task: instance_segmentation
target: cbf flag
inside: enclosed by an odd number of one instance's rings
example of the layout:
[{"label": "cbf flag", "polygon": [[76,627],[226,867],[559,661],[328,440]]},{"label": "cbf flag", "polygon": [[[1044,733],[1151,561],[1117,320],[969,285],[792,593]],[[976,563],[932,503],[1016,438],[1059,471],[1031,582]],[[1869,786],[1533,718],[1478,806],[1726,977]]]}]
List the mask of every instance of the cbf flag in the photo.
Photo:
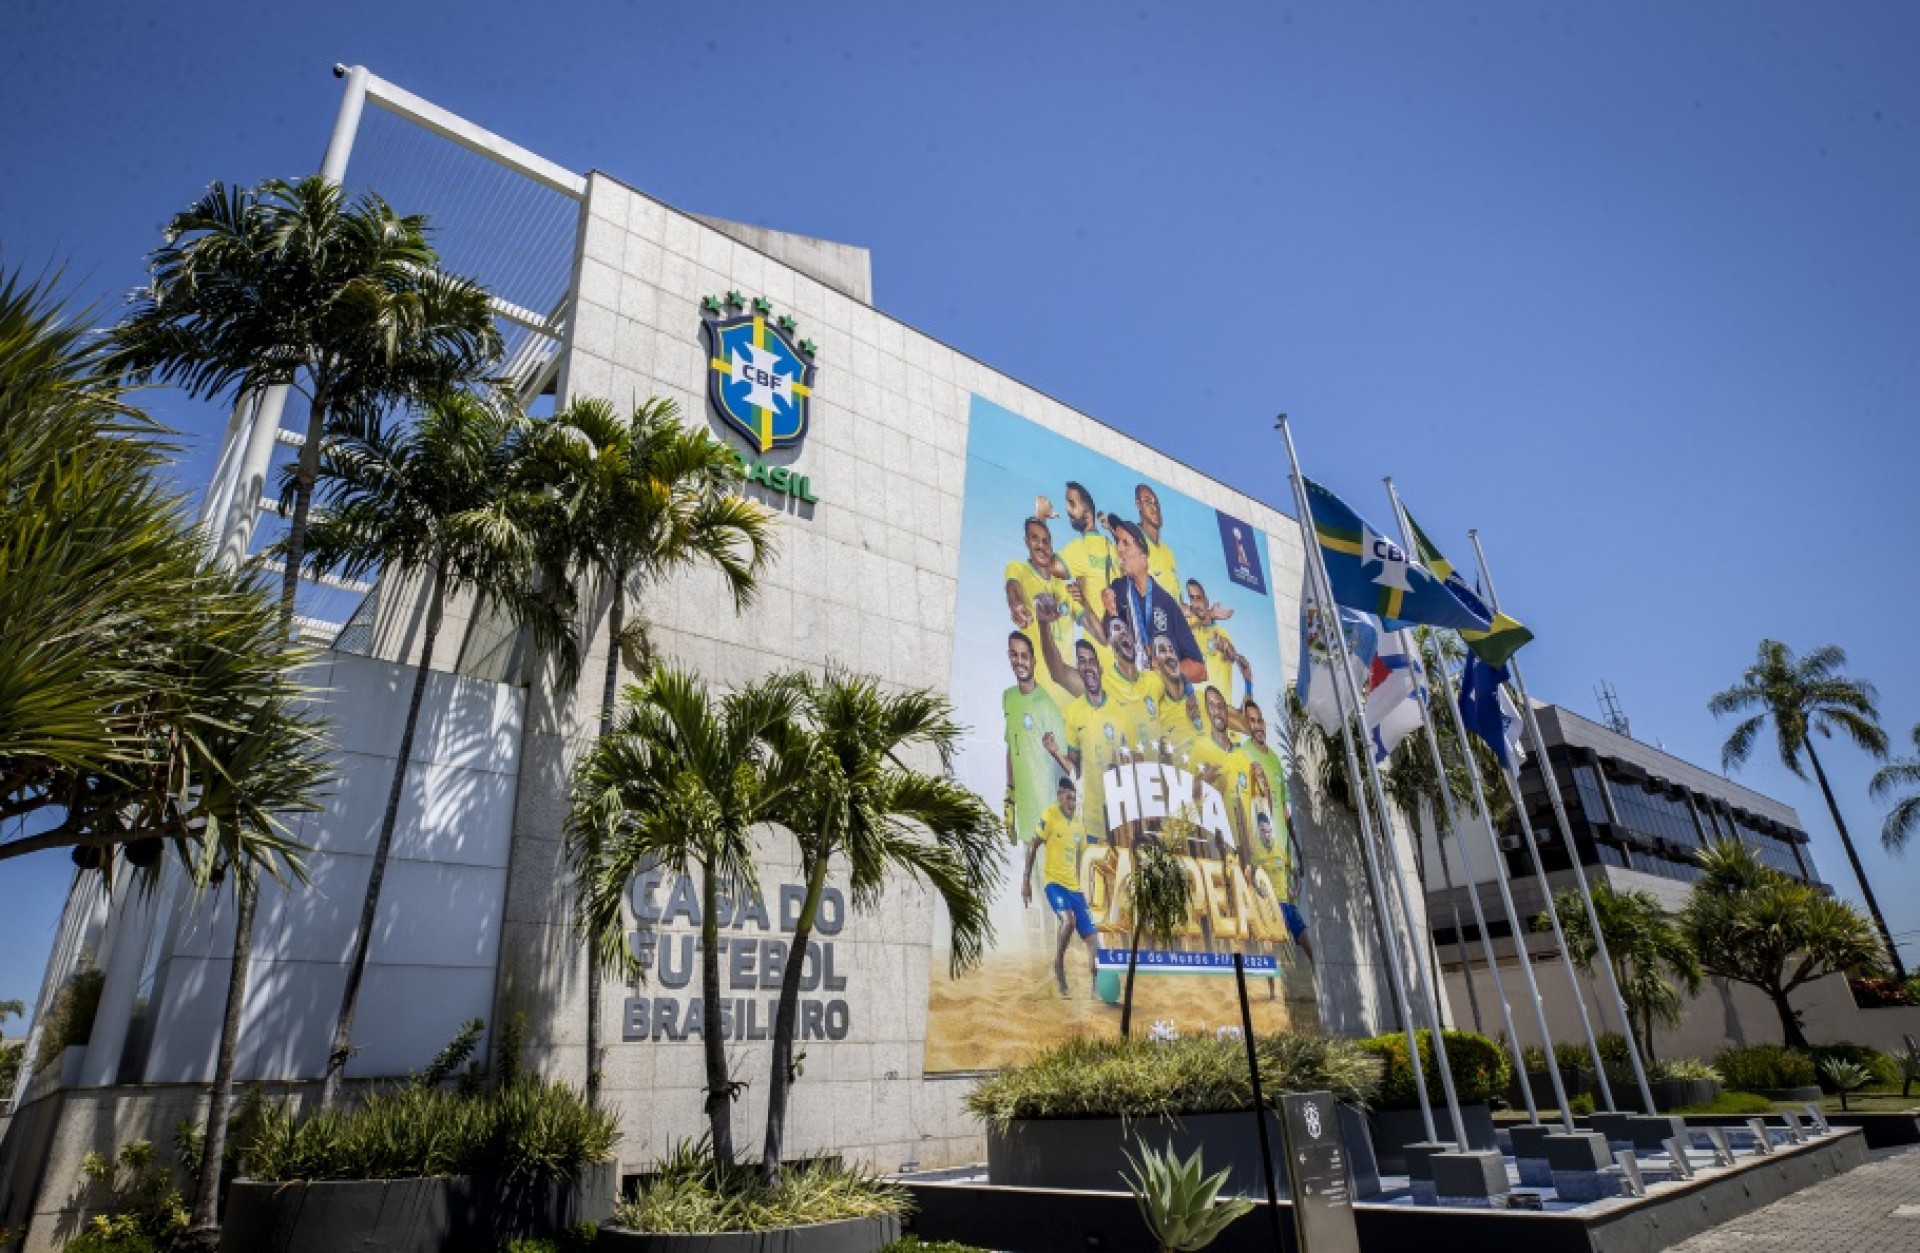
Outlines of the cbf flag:
[{"label": "cbf flag", "polygon": [[1308,501],[1336,603],[1406,625],[1422,625],[1485,632],[1492,626],[1488,616],[1473,613],[1437,578],[1392,541],[1380,534],[1329,490],[1306,479]]},{"label": "cbf flag", "polygon": [[1491,621],[1490,629],[1483,631],[1463,628],[1460,633],[1464,643],[1489,666],[1504,666],[1517,650],[1534,638],[1531,632],[1517,620],[1503,613],[1496,613],[1486,606],[1476,591],[1468,586],[1408,512],[1406,516],[1412,534],[1417,556],[1469,610]]},{"label": "cbf flag", "polygon": [[1502,688],[1507,676],[1507,668],[1487,665],[1470,651],[1462,673],[1459,706],[1465,729],[1481,738],[1504,768],[1513,768],[1525,761],[1525,752],[1521,745],[1520,715]]},{"label": "cbf flag", "polygon": [[1404,738],[1424,724],[1428,693],[1424,668],[1417,654],[1404,648],[1404,632],[1382,633],[1370,666],[1365,722],[1376,760],[1384,762]]},{"label": "cbf flag", "polygon": [[[1310,585],[1303,587],[1301,598],[1301,652],[1296,688],[1301,702],[1318,725],[1329,735],[1340,733],[1340,700],[1335,686],[1339,681],[1337,660],[1326,616],[1313,596]],[[1343,609],[1338,613],[1346,635],[1354,678],[1361,691],[1366,687],[1377,635],[1369,617]]]}]

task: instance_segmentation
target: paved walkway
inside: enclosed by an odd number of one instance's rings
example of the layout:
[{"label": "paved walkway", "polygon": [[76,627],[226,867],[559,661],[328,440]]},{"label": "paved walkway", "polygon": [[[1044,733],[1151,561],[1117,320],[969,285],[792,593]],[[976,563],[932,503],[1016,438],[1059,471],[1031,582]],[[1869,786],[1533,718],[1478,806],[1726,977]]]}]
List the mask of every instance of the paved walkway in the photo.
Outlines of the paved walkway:
[{"label": "paved walkway", "polygon": [[1920,1250],[1920,1146],[1877,1152],[1868,1163],[1844,1175],[1820,1183],[1673,1247],[1673,1253],[1730,1253],[1778,1249],[1802,1253],[1909,1253]]}]

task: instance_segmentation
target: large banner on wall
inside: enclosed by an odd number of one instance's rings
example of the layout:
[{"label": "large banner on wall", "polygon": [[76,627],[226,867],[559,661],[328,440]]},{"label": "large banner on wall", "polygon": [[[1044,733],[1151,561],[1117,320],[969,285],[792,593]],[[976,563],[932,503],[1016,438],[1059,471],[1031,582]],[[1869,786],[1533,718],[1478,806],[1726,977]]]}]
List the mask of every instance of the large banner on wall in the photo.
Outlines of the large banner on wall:
[{"label": "large banner on wall", "polygon": [[1183,859],[1194,908],[1172,943],[1141,946],[1134,998],[1136,1031],[1164,1021],[1183,1034],[1239,1024],[1230,954],[1241,951],[1251,976],[1256,1031],[1314,1024],[1309,922],[1298,896],[1299,870],[1288,823],[1285,774],[1274,737],[1282,674],[1266,535],[1245,523],[975,396],[972,401],[956,617],[952,695],[968,733],[957,769],[963,782],[1003,810],[1008,881],[994,908],[997,943],[979,968],[956,980],[947,976],[943,946],[936,944],[926,1048],[928,1072],[997,1068],[1073,1035],[1116,1034],[1132,931],[1125,894],[1137,846],[1153,840]]}]

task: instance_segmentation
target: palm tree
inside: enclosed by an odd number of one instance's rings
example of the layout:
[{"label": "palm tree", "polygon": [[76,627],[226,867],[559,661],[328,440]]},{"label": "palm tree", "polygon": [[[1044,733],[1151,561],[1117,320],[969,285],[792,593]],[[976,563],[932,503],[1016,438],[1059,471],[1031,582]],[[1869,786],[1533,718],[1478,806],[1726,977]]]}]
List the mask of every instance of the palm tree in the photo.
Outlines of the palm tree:
[{"label": "palm tree", "polygon": [[1706,974],[1749,984],[1766,994],[1777,1010],[1786,1047],[1806,1048],[1807,1038],[1789,997],[1804,983],[1833,973],[1866,974],[1878,969],[1882,948],[1868,919],[1846,902],[1762,864],[1748,846],[1731,840],[1713,843],[1699,853],[1703,876],[1692,886],[1680,923]]},{"label": "palm tree", "polygon": [[[1701,986],[1702,967],[1684,930],[1650,892],[1620,892],[1601,884],[1592,890],[1593,902],[1633,1033],[1643,1058],[1654,1057],[1654,1023],[1676,1028],[1680,1023],[1682,1006],[1679,988],[1694,996]],[[1555,902],[1572,959],[1591,977],[1597,950],[1583,903],[1577,891],[1555,893]],[[1533,923],[1534,931],[1548,931],[1552,925],[1544,912]]]},{"label": "palm tree", "polygon": [[[1150,938],[1162,944],[1170,943],[1174,934],[1190,915],[1192,885],[1181,862],[1160,839],[1137,840],[1133,848],[1134,865],[1126,889],[1126,905],[1133,924],[1122,1001],[1121,1035],[1129,1038],[1138,952],[1142,938]],[[1163,830],[1162,838],[1171,838],[1171,834]]]},{"label": "palm tree", "polygon": [[[846,869],[852,909],[872,907],[890,878],[900,875],[928,884],[944,903],[951,923],[950,968],[956,977],[980,961],[993,935],[989,906],[1004,872],[1001,847],[1005,832],[998,815],[949,774],[962,732],[945,697],[920,689],[887,694],[870,678],[833,672],[804,686],[805,718],[785,752],[804,766],[804,785],[788,792],[774,814],[796,840],[804,889],[783,972],[772,1035],[772,1062],[762,1175],[771,1186],[781,1166],[788,1097],[794,1076],[793,1044],[803,969],[830,869],[837,863]],[[938,773],[913,767],[908,760],[930,752],[938,761]]]},{"label": "palm tree", "polygon": [[1798,659],[1787,645],[1770,639],[1761,641],[1756,662],[1744,672],[1740,683],[1713,695],[1708,707],[1715,716],[1754,711],[1735,727],[1722,749],[1723,768],[1730,769],[1746,762],[1769,716],[1773,719],[1780,761],[1798,777],[1806,779],[1799,759],[1803,749],[1814,772],[1864,898],[1898,978],[1905,979],[1904,967],[1816,752],[1812,733],[1830,738],[1837,728],[1875,758],[1885,757],[1888,739],[1878,722],[1877,697],[1873,684],[1841,675],[1847,657],[1839,646],[1825,645]]},{"label": "palm tree", "polygon": [[[626,621],[627,598],[670,572],[703,565],[719,570],[738,610],[752,601],[757,577],[772,552],[772,514],[731,490],[739,477],[738,460],[706,432],[685,427],[672,400],[645,401],[624,418],[602,399],[581,399],[535,427],[527,473],[552,521],[540,528],[550,545],[545,557],[554,586],[583,587],[589,600],[607,596],[607,640],[599,733],[604,736],[613,727],[623,654],[645,655],[644,642]],[[587,1092],[590,1100],[598,1097],[602,1049],[601,969],[591,959],[587,964]]]},{"label": "palm tree", "polygon": [[1916,756],[1896,759],[1876,772],[1869,786],[1870,796],[1883,801],[1895,796],[1900,789],[1909,789],[1906,795],[1899,797],[1884,821],[1882,829],[1883,847],[1892,852],[1902,852],[1915,828],[1920,825],[1920,724],[1916,724],[1912,733]]},{"label": "palm tree", "polygon": [[307,522],[326,437],[346,413],[389,400],[424,396],[477,380],[500,357],[501,345],[483,288],[440,271],[423,216],[401,216],[371,193],[350,203],[340,185],[317,174],[294,183],[274,179],[250,189],[214,184],[199,201],[169,221],[163,245],[150,256],[150,282],[115,331],[110,363],[131,377],[176,384],[197,398],[262,394],[276,386],[304,387],[311,403],[305,439],[293,478],[290,526],[285,542],[282,601],[289,620],[304,558]]},{"label": "palm tree", "polygon": [[378,571],[385,580],[424,579],[427,595],[421,647],[330,1054],[322,1095],[329,1106],[338,1100],[377,909],[420,714],[448,596],[467,592],[508,612],[559,654],[569,675],[577,664],[577,647],[565,627],[566,607],[534,591],[540,541],[529,521],[534,512],[515,485],[524,448],[525,419],[507,402],[455,391],[429,401],[410,427],[390,429],[367,417],[330,439],[321,467],[324,508],[311,524],[307,554],[314,568],[360,578]]},{"label": "palm tree", "polygon": [[[263,864],[279,875],[295,851],[281,828],[216,822],[210,787],[228,768],[226,730],[261,714],[309,653],[285,650],[274,632],[274,615],[255,578],[208,565],[197,535],[180,521],[180,502],[162,489],[157,475],[168,451],[162,430],[127,402],[116,375],[44,288],[0,276],[0,606],[0,821],[26,833],[0,843],[0,861],[64,847],[81,863],[111,873],[118,862],[152,874],[167,841],[204,884],[214,866]],[[267,742],[291,771],[305,757],[313,716],[302,713]]]},{"label": "palm tree", "polygon": [[646,972],[627,941],[623,902],[634,875],[659,865],[683,877],[697,872],[701,883],[701,989],[707,1113],[715,1161],[728,1168],[734,1163],[730,1108],[736,1090],[727,1069],[722,1013],[717,902],[722,894],[736,900],[757,891],[751,830],[770,820],[805,781],[806,754],[783,751],[795,743],[794,724],[803,706],[804,684],[790,676],[776,676],[714,700],[697,675],[667,664],[630,686],[610,732],[598,738],[576,768],[566,829],[569,862],[576,881],[576,924],[588,938],[591,959],[606,972],[641,978]]}]

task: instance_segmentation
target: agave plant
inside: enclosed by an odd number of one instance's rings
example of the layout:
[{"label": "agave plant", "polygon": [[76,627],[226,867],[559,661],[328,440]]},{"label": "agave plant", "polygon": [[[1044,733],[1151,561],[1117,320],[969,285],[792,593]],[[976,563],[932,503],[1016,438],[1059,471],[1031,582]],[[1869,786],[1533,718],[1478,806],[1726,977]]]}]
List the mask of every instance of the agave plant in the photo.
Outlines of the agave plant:
[{"label": "agave plant", "polygon": [[1183,1160],[1170,1148],[1163,1154],[1139,1140],[1140,1158],[1127,1154],[1135,1174],[1126,1180],[1148,1227],[1156,1239],[1160,1253],[1192,1253],[1211,1243],[1226,1227],[1253,1208],[1253,1202],[1243,1197],[1219,1199],[1218,1194],[1230,1174],[1226,1169],[1203,1178],[1203,1149],[1197,1148],[1191,1157]]}]

